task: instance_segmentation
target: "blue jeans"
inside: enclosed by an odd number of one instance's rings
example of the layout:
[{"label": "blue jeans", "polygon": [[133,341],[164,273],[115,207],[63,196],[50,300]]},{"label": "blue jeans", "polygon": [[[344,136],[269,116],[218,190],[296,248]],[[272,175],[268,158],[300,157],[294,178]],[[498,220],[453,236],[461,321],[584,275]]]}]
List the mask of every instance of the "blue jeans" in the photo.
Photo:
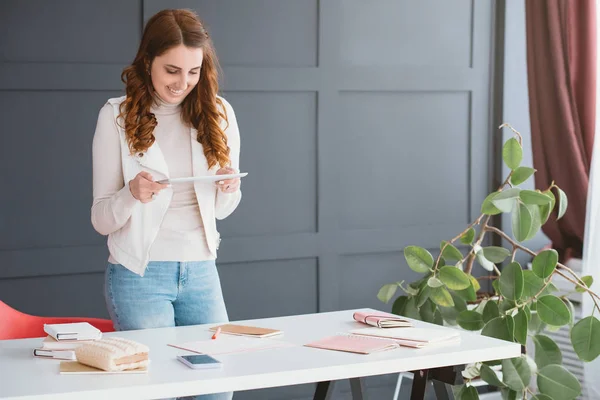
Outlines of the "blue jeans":
[{"label": "blue jeans", "polygon": [[[109,263],[105,275],[105,299],[110,316],[117,331],[228,322],[228,318],[215,261],[182,262],[160,261],[150,262],[143,277],[132,272],[121,265]],[[220,393],[185,398],[203,400],[224,400],[232,398],[233,393]]]}]

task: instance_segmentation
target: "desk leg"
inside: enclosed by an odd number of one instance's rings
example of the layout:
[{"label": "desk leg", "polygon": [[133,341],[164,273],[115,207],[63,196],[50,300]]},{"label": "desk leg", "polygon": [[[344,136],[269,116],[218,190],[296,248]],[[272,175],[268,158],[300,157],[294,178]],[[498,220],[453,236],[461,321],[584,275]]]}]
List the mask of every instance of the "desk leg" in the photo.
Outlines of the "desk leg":
[{"label": "desk leg", "polygon": [[334,382],[332,381],[325,381],[323,382],[318,382],[316,390],[314,395],[313,400],[328,400],[332,399]]},{"label": "desk leg", "polygon": [[[334,382],[332,381],[326,381],[322,382],[318,382],[316,390],[313,399],[314,400],[328,400],[332,399]],[[364,384],[362,378],[350,378],[351,395],[353,400],[367,400],[366,393],[364,389]]]},{"label": "desk leg", "polygon": [[351,377],[350,382],[352,397],[353,400],[367,400],[362,379],[360,378],[352,378]]},{"label": "desk leg", "polygon": [[454,396],[452,390],[451,385],[457,385],[462,383],[462,379],[461,372],[464,368],[464,366],[457,366],[453,367],[445,367],[428,370],[413,371],[413,384],[411,394],[411,400],[423,400],[425,396],[425,392],[428,382],[432,380],[437,400],[454,400]]},{"label": "desk leg", "polygon": [[421,370],[413,372],[413,381],[410,400],[423,400],[425,397],[425,393],[428,381],[429,370]]}]

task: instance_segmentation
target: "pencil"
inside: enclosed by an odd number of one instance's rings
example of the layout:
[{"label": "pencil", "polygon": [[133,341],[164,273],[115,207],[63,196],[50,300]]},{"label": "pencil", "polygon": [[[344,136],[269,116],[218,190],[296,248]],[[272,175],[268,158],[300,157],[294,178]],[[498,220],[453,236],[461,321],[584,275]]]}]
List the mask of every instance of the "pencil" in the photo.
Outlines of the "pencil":
[{"label": "pencil", "polygon": [[212,339],[217,339],[218,336],[221,331],[221,327],[217,327],[216,331],[215,332],[212,337]]}]

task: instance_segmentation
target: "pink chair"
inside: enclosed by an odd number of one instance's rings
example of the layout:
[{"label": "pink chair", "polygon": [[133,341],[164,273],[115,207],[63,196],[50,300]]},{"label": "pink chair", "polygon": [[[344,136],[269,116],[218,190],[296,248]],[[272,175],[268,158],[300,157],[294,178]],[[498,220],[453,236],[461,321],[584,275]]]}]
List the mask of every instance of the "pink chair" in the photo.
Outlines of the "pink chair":
[{"label": "pink chair", "polygon": [[44,317],[31,315],[20,312],[0,300],[0,340],[28,338],[43,337],[47,335],[43,329],[44,324],[68,323],[79,322],[87,322],[103,332],[114,332],[113,321],[106,319],[78,317]]}]

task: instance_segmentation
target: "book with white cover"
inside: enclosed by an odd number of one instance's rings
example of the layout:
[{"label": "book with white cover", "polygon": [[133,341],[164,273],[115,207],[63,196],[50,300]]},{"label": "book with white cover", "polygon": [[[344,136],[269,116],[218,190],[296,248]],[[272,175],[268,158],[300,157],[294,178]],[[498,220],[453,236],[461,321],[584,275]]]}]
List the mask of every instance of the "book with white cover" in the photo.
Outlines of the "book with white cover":
[{"label": "book with white cover", "polygon": [[102,335],[101,331],[90,324],[86,322],[80,322],[76,323],[52,324],[44,324],[44,331],[58,341],[69,340],[96,340],[100,339]]},{"label": "book with white cover", "polygon": [[78,347],[88,343],[92,342],[92,340],[62,340],[58,341],[49,335],[42,340],[41,349],[48,350],[73,350]]},{"label": "book with white cover", "polygon": [[35,357],[44,358],[56,359],[67,360],[76,360],[75,350],[58,350],[38,349],[34,349],[33,354]]},{"label": "book with white cover", "polygon": [[413,342],[416,344],[426,345],[442,343],[450,341],[460,341],[460,332],[449,329],[421,328],[402,327],[400,328],[389,328],[385,329],[375,328],[366,328],[356,329],[349,331],[353,334],[372,336],[397,340],[408,342]]}]

